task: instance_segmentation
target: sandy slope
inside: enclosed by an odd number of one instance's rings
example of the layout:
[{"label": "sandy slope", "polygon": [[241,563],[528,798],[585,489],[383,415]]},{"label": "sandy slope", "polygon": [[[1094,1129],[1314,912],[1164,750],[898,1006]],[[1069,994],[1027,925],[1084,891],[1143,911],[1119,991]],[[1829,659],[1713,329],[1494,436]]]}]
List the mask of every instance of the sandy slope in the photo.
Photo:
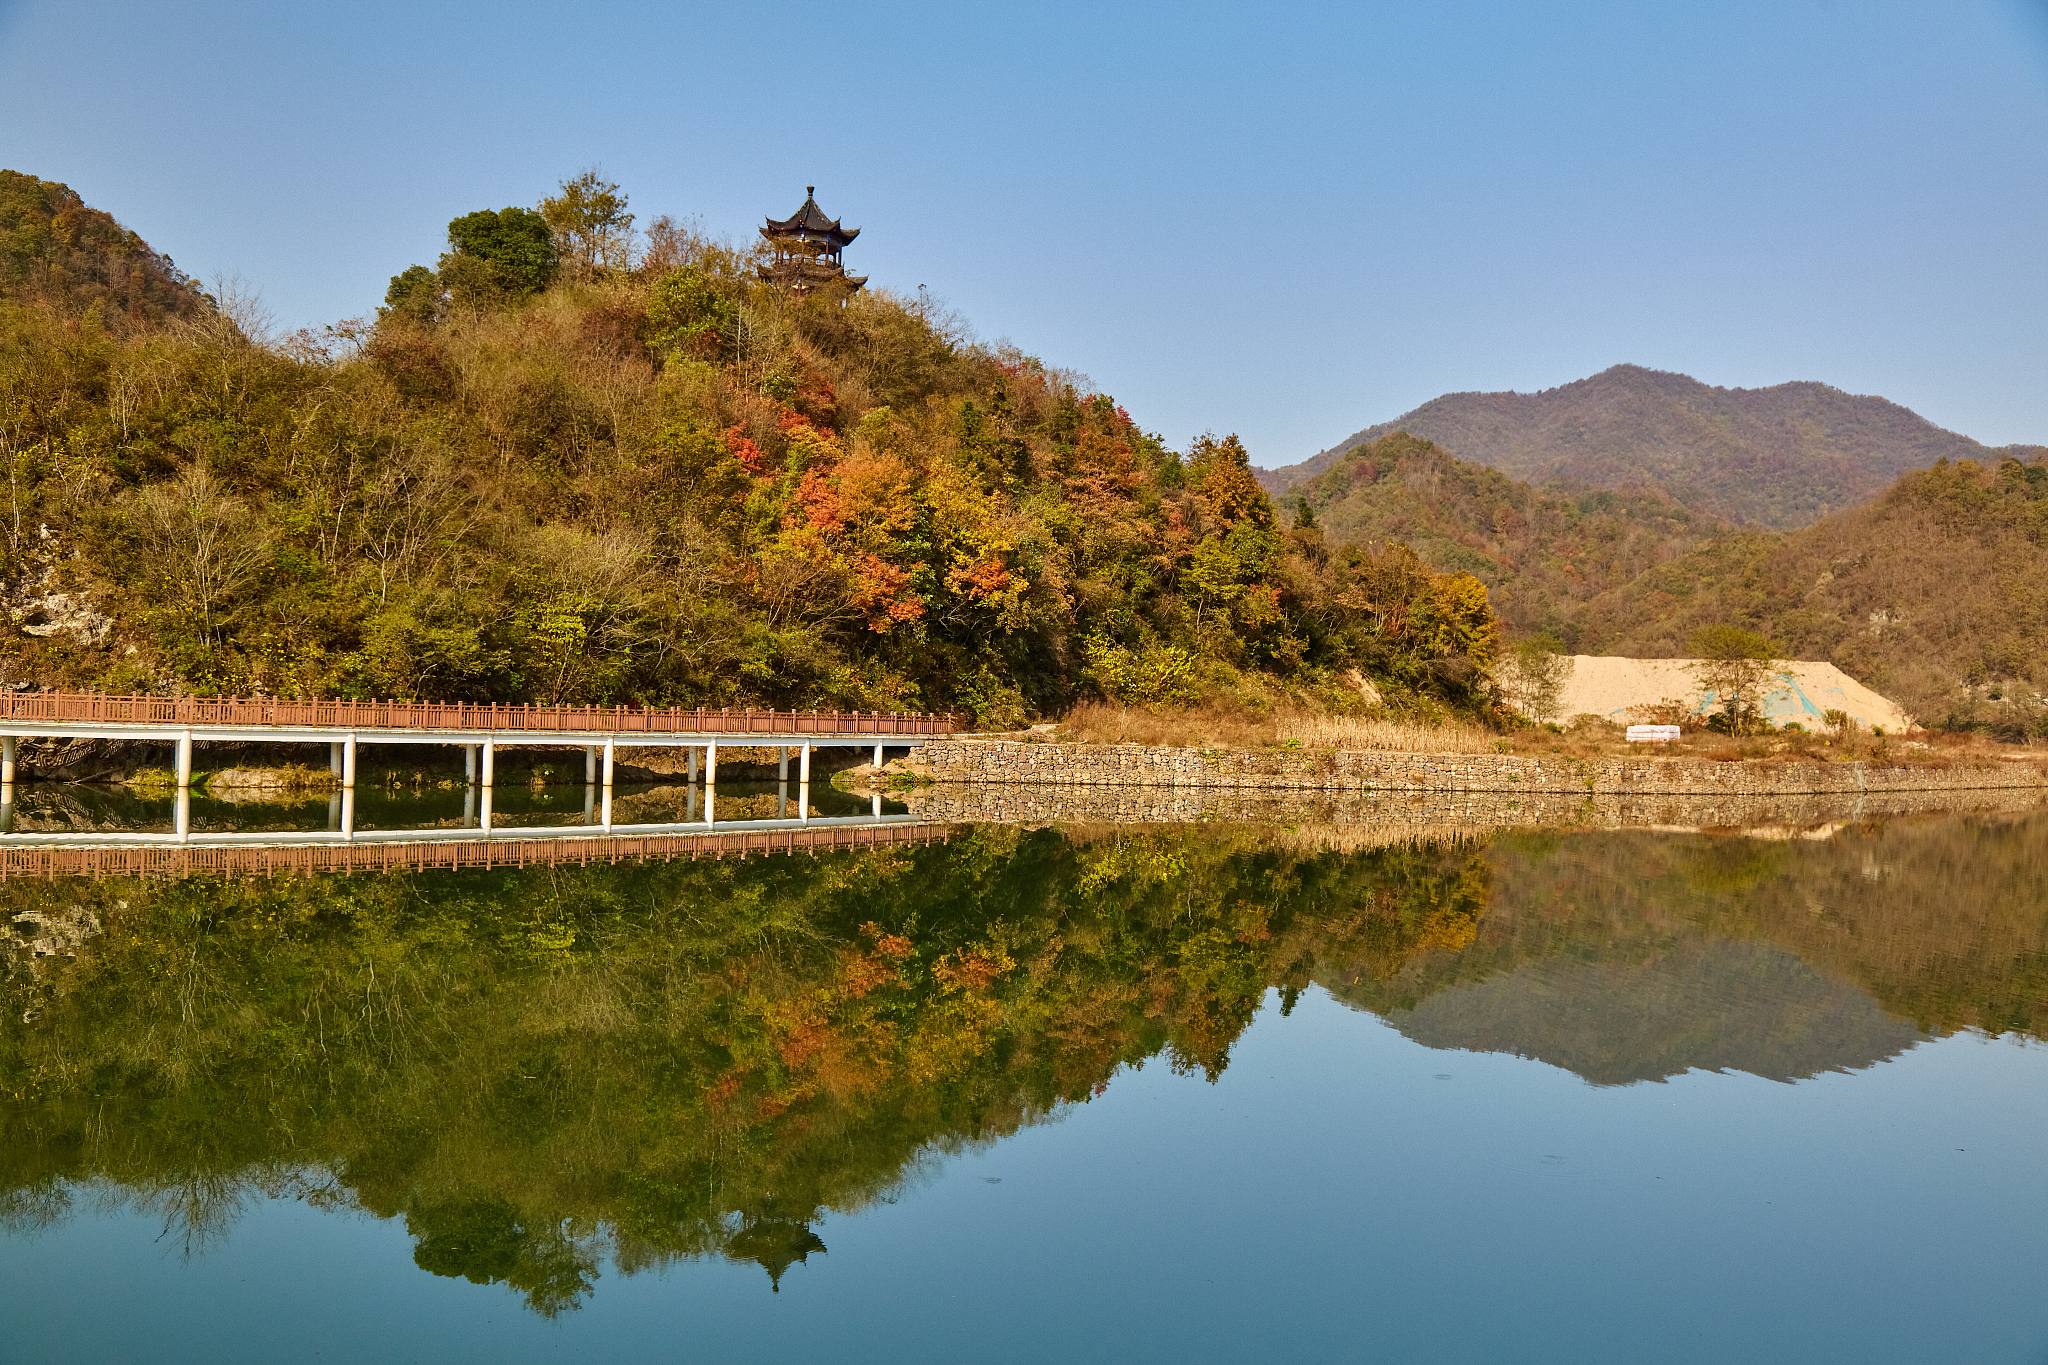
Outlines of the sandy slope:
[{"label": "sandy slope", "polygon": [[[1566,717],[1589,712],[1623,722],[1629,708],[1672,699],[1704,711],[1710,704],[1689,669],[1697,661],[1682,659],[1640,659],[1600,656],[1574,656],[1574,672],[1564,688],[1561,714]],[[1816,729],[1823,713],[1831,708],[1845,711],[1864,727],[1881,726],[1893,734],[1908,727],[1909,719],[1897,705],[1860,684],[1830,663],[1796,661],[1787,665],[1779,688],[1765,699],[1763,711],[1776,724],[1799,722]]]}]

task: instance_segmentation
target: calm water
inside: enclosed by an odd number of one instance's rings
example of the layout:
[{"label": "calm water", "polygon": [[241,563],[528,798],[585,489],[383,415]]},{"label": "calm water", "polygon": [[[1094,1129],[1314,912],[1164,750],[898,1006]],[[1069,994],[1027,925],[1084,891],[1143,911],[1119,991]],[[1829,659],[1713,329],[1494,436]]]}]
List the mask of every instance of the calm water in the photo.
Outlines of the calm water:
[{"label": "calm water", "polygon": [[2048,1362],[2048,816],[1938,817],[1853,825],[1814,840],[1672,833],[1540,834],[1378,847],[1356,831],[1210,826],[1068,832],[963,826],[948,845],[851,855],[355,878],[15,883],[0,889],[9,936],[0,1050],[0,1358],[11,1360],[1163,1360]]}]

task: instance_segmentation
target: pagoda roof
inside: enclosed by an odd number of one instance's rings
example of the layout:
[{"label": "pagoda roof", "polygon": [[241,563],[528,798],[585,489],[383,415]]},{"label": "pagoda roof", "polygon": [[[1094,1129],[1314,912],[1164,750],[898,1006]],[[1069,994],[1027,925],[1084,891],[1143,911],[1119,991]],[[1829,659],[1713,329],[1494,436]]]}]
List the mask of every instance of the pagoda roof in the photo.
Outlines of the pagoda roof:
[{"label": "pagoda roof", "polygon": [[860,229],[844,229],[836,219],[828,218],[815,202],[815,186],[807,186],[807,198],[795,214],[784,220],[767,219],[761,233],[768,238],[796,237],[808,240],[825,240],[842,249],[859,235]]},{"label": "pagoda roof", "polygon": [[819,261],[784,259],[759,266],[758,271],[761,278],[771,283],[802,292],[827,285],[837,285],[847,288],[849,292],[858,291],[867,281],[868,277],[849,275],[836,264]]}]

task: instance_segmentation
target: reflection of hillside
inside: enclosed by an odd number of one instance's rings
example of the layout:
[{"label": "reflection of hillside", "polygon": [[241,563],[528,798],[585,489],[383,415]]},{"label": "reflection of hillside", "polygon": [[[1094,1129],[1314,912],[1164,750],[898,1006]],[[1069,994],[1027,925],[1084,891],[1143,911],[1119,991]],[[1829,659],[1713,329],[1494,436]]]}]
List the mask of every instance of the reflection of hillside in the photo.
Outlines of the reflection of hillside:
[{"label": "reflection of hillside", "polygon": [[582,1303],[603,1260],[625,1273],[704,1255],[757,1263],[775,1278],[821,1252],[817,1219],[885,1197],[964,1145],[995,1141],[1112,1083],[1119,1069],[1164,1054],[1179,1071],[1215,1077],[1271,987],[1292,994],[1316,980],[1433,1045],[1496,1048],[1556,1062],[1605,1083],[1718,1065],[1789,1078],[1887,1056],[1922,1027],[2035,1028],[2047,1018],[2042,817],[1854,825],[1816,842],[1639,833],[1506,835],[1486,845],[1212,825],[1079,831],[962,828],[949,844],[839,856],[269,879],[10,883],[0,898],[0,1219],[61,1218],[68,1190],[93,1182],[159,1212],[196,1246],[217,1235],[251,1194],[283,1191],[405,1222],[423,1270],[511,1287],[543,1313]]},{"label": "reflection of hillside", "polygon": [[1510,1053],[1549,1062],[1602,1085],[1658,1080],[1693,1069],[1735,1070],[1786,1082],[1829,1070],[1860,1069],[1904,1050],[1919,1036],[1913,1027],[1886,1014],[1866,995],[1847,983],[1822,977],[1791,953],[1765,944],[1693,939],[1641,964],[1596,963],[1567,958],[1531,963],[1502,976],[1440,992],[1389,1019],[1403,1034],[1429,1047]]},{"label": "reflection of hillside", "polygon": [[1907,1045],[1916,1030],[1944,1033],[1967,1027],[2041,1035],[2048,1022],[2048,814],[1903,819],[1846,826],[1819,840],[1762,841],[1730,836],[1641,833],[1507,835],[1494,840],[1486,855],[1493,895],[1472,947],[1460,954],[1414,958],[1391,977],[1325,970],[1319,978],[1341,999],[1385,1015],[1419,1042],[1540,1057],[1602,1083],[1669,1075],[1688,1068],[1731,1068],[1780,1079],[1866,1065]]}]

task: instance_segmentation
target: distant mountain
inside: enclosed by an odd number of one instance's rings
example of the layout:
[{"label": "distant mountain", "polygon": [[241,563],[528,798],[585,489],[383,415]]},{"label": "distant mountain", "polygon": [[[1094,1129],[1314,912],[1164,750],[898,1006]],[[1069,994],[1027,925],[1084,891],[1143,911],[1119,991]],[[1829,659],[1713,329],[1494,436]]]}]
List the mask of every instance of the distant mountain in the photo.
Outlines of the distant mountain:
[{"label": "distant mountain", "polygon": [[1898,702],[1923,725],[1990,729],[2009,738],[2048,737],[2048,516],[2048,462],[2007,460],[1946,462],[1906,475],[1873,501],[1792,533],[1751,532],[1718,538],[1588,602],[1571,628],[1576,647],[1586,652],[1660,658],[1681,655],[1691,631],[1708,624],[1739,623],[1777,639],[1792,658],[1826,660]]},{"label": "distant mountain", "polygon": [[1387,1017],[1396,1030],[1430,1048],[1506,1053],[1549,1062],[1600,1086],[1659,1081],[1691,1070],[1738,1071],[1785,1083],[1832,1071],[1862,1070],[1912,1047],[1922,1036],[1912,1023],[1890,1016],[1856,984],[1817,972],[1793,952],[1767,943],[1685,937],[1645,960],[1622,962],[1553,957],[1480,982],[1451,988]]},{"label": "distant mountain", "polygon": [[1564,634],[1586,602],[1733,529],[1725,521],[1691,512],[1661,492],[1590,490],[1573,495],[1546,493],[1496,470],[1460,460],[1428,440],[1397,432],[1360,444],[1282,497],[1281,504],[1306,504],[1331,542],[1371,545],[1406,543],[1427,565],[1442,572],[1469,572],[1486,584],[1494,611],[1519,635],[1548,629]]},{"label": "distant mountain", "polygon": [[1940,458],[1985,460],[2042,453],[2042,447],[1991,448],[1939,427],[1883,397],[1850,395],[1821,383],[1797,382],[1756,389],[1712,387],[1682,375],[1621,364],[1590,378],[1537,393],[1459,393],[1442,396],[1392,421],[1364,429],[1308,461],[1262,474],[1269,493],[1281,493],[1327,469],[1355,447],[1398,430],[1435,442],[1463,460],[1489,466],[1536,485],[1660,492],[1696,513],[1773,529],[1794,529],[1866,500],[1907,470],[1928,467]]},{"label": "distant mountain", "polygon": [[122,333],[171,318],[190,317],[212,311],[212,301],[170,260],[103,211],[88,207],[67,185],[0,168],[0,298],[47,307],[64,316],[82,316],[94,308],[108,331]]}]

